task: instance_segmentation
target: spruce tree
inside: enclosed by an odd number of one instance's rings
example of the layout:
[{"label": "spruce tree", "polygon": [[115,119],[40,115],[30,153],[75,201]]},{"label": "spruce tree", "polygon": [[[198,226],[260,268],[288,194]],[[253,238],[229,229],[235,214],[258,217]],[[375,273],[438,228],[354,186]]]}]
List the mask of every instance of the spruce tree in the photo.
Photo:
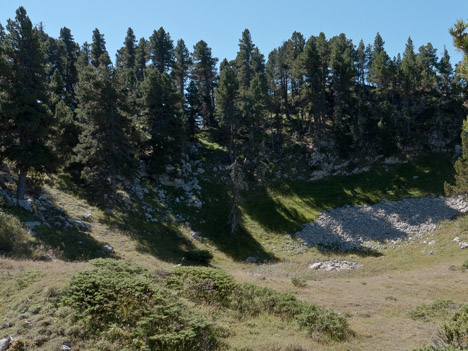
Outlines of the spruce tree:
[{"label": "spruce tree", "polygon": [[[455,184],[451,185],[446,183],[445,186],[446,193],[450,195],[455,194],[462,194],[466,197],[468,193],[468,117],[463,123],[461,136],[462,146],[462,154],[455,163],[455,169],[456,173],[455,178]],[[450,29],[450,33],[453,37],[455,47],[459,49],[464,55],[463,62],[460,63],[459,68],[461,73],[468,79],[468,35],[466,32],[468,29],[468,22],[459,19],[454,26]]]},{"label": "spruce tree", "polygon": [[[104,38],[104,35],[100,33],[100,31],[96,28],[93,32],[91,48],[91,64],[96,68],[98,68],[102,61],[105,65],[109,65],[111,63],[105,46],[106,42]],[[105,60],[104,63],[101,59],[102,56]]]},{"label": "spruce tree", "polygon": [[81,177],[91,186],[98,188],[103,187],[114,189],[120,180],[130,179],[134,176],[136,168],[136,142],[138,141],[133,124],[128,114],[124,96],[120,93],[112,67],[108,64],[109,58],[106,52],[101,54],[100,63],[97,69],[84,61],[79,64],[79,79],[75,90],[78,102],[77,116],[81,123],[81,133],[79,137],[79,143],[75,149],[77,156],[76,161],[82,165]]},{"label": "spruce tree", "polygon": [[207,43],[201,40],[194,46],[194,50],[192,55],[193,61],[193,67],[191,73],[191,78],[197,86],[200,96],[201,101],[200,112],[203,118],[203,127],[211,126],[215,126],[214,111],[214,92],[217,80],[217,71],[216,66],[218,59],[213,57],[212,56],[211,48],[208,47]]},{"label": "spruce tree", "polygon": [[165,72],[160,72],[154,67],[148,67],[145,73],[145,78],[141,86],[142,94],[142,103],[145,108],[142,115],[149,139],[146,144],[146,154],[149,155],[148,160],[148,169],[151,173],[156,174],[161,173],[166,165],[173,164],[179,162],[184,138],[184,128],[182,120],[182,114],[180,102],[181,98],[176,88],[172,78]]},{"label": "spruce tree", "polygon": [[154,66],[161,72],[169,72],[173,66],[174,60],[174,46],[169,33],[165,31],[162,26],[158,31],[155,30],[152,35],[149,39],[149,48],[150,56]]},{"label": "spruce tree", "polygon": [[188,78],[188,74],[192,63],[190,53],[182,39],[179,39],[176,47],[174,51],[174,59],[175,57],[173,68],[171,72],[174,78],[180,95],[184,97],[185,84]]},{"label": "spruce tree", "polygon": [[48,105],[47,87],[45,85],[45,58],[41,49],[38,29],[34,28],[24,8],[20,7],[16,12],[15,20],[8,20],[7,28],[8,32],[5,36],[2,52],[3,69],[0,69],[0,81],[2,86],[1,99],[2,132],[6,139],[0,149],[2,156],[15,163],[18,173],[17,196],[18,200],[23,200],[26,188],[27,173],[31,171],[44,172],[54,167],[56,158],[48,144],[51,133],[53,120]]},{"label": "spruce tree", "polygon": [[137,78],[139,82],[143,81],[144,77],[144,71],[146,67],[146,65],[149,59],[148,45],[147,41],[143,38],[141,38],[136,48],[135,53],[135,73]]}]

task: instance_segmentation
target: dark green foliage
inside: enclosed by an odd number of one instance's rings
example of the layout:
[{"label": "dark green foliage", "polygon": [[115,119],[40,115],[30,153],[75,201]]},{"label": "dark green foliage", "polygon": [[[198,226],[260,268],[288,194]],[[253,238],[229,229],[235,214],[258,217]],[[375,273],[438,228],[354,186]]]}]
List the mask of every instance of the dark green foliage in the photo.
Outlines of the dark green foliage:
[{"label": "dark green foliage", "polygon": [[284,319],[296,321],[299,327],[311,334],[317,334],[333,340],[343,340],[351,335],[346,318],[326,309],[297,300],[292,294],[277,292],[271,289],[259,287],[252,284],[236,283],[231,276],[218,269],[193,267],[181,267],[173,270],[171,275],[166,278],[166,284],[171,288],[179,290],[186,297],[199,303],[212,304],[217,304],[236,311],[240,317],[255,316],[262,313],[268,313]]},{"label": "dark green foliage", "polygon": [[91,63],[94,67],[98,68],[101,63],[105,65],[109,65],[111,63],[106,50],[104,35],[100,33],[100,31],[96,28],[93,32],[92,42],[91,47]]},{"label": "dark green foliage", "polygon": [[196,264],[206,265],[207,263],[208,265],[212,258],[213,260],[213,255],[207,250],[191,250],[193,251],[188,251],[185,257],[188,261],[193,263]]},{"label": "dark green foliage", "polygon": [[[466,195],[468,192],[468,117],[463,123],[461,136],[462,146],[462,154],[456,162],[455,167],[456,172],[454,185],[446,184],[446,192],[450,194],[458,193]],[[460,69],[465,78],[468,77],[468,35],[465,33],[468,27],[468,23],[459,20],[453,28],[450,29],[450,32],[454,38],[454,42],[457,48],[458,48],[464,52],[464,61]]]},{"label": "dark green foliage", "polygon": [[79,80],[75,90],[78,102],[78,118],[81,122],[82,131],[79,138],[79,143],[75,150],[77,157],[76,161],[84,167],[80,175],[90,184],[97,182],[101,185],[115,186],[118,179],[122,177],[131,177],[135,173],[136,163],[135,157],[138,138],[131,120],[126,110],[125,98],[118,89],[118,82],[111,68],[102,63],[97,70],[89,64],[81,64],[79,72]]},{"label": "dark green foliage", "polygon": [[214,95],[215,85],[217,81],[217,73],[216,64],[218,59],[212,57],[211,48],[208,47],[207,43],[201,40],[194,46],[194,50],[192,55],[193,67],[190,77],[196,84],[200,97],[200,107],[199,112],[203,119],[204,126],[215,126],[214,115],[214,111],[215,107],[214,102]]},{"label": "dark green foliage", "polygon": [[106,260],[97,260],[92,262],[99,267],[98,269],[79,272],[71,279],[63,299],[63,303],[72,307],[75,312],[75,317],[82,327],[88,334],[97,339],[103,338],[134,350],[170,351],[183,350],[215,350],[219,349],[216,329],[199,314],[189,311],[188,306],[169,291],[154,284],[150,278],[134,265]]},{"label": "dark green foliage", "polygon": [[169,287],[179,289],[190,299],[207,304],[214,304],[229,305],[231,296],[236,285],[234,279],[229,275],[218,269],[199,267],[180,267],[175,269],[170,273],[174,274],[166,280]]},{"label": "dark green foliage", "polygon": [[158,71],[162,73],[170,71],[174,62],[174,51],[173,42],[170,37],[169,33],[165,31],[162,26],[158,31],[155,30],[152,35],[149,39],[149,49],[150,57],[154,65]]},{"label": "dark green foliage", "polygon": [[182,97],[184,97],[185,84],[188,78],[188,74],[192,63],[190,53],[182,39],[177,40],[177,45],[174,51],[174,62],[171,74],[172,74],[176,82],[177,87],[179,92]]},{"label": "dark green foliage", "polygon": [[454,310],[458,309],[461,306],[452,301],[448,300],[438,300],[429,305],[425,305],[417,306],[416,308],[409,312],[409,316],[413,319],[418,320],[430,321],[429,320],[445,318]]},{"label": "dark green foliage", "polygon": [[167,164],[175,163],[179,160],[182,148],[184,129],[180,104],[181,98],[177,91],[172,78],[165,72],[161,73],[153,67],[149,67],[145,73],[145,78],[141,86],[142,97],[141,102],[145,107],[143,113],[143,118],[149,139],[146,143],[146,147],[148,156],[148,168],[150,172],[157,173],[162,171]]},{"label": "dark green foliage", "polygon": [[441,335],[445,342],[453,347],[457,347],[463,350],[468,350],[468,305],[465,305],[451,317],[449,321],[443,325]]},{"label": "dark green foliage", "polygon": [[44,172],[54,167],[55,156],[47,143],[51,133],[53,121],[48,105],[47,89],[44,82],[46,77],[45,64],[45,58],[41,49],[38,29],[34,28],[24,8],[20,7],[16,12],[16,20],[8,20],[7,31],[0,54],[2,55],[0,73],[1,91],[0,108],[2,143],[0,149],[1,155],[15,163],[19,174],[17,195],[18,199],[23,199],[25,191],[27,173],[31,171]]}]

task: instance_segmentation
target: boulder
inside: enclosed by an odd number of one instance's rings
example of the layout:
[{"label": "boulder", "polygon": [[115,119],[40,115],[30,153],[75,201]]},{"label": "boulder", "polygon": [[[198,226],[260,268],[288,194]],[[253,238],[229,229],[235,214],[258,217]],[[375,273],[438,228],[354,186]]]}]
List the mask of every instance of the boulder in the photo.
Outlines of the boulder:
[{"label": "boulder", "polygon": [[10,336],[8,336],[0,340],[0,351],[2,351],[7,350],[12,340],[12,337]]},{"label": "boulder", "polygon": [[332,271],[347,270],[356,269],[362,267],[363,265],[357,262],[351,261],[347,261],[332,260],[328,261],[325,261],[319,262],[309,265],[309,269],[319,270]]}]

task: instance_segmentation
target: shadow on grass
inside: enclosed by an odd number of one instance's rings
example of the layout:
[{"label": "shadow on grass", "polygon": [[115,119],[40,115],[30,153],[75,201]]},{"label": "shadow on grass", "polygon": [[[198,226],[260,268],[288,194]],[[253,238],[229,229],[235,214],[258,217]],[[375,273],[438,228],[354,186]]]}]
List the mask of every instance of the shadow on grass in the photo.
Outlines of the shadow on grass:
[{"label": "shadow on grass", "polygon": [[270,183],[266,188],[244,193],[244,207],[247,214],[267,231],[274,231],[281,234],[292,234],[300,230],[303,224],[313,221],[318,215],[322,211],[347,205],[366,204],[373,204],[386,200],[400,200],[407,197],[436,196],[444,194],[444,182],[449,181],[453,178],[453,169],[450,158],[445,155],[431,155],[421,157],[411,163],[388,166],[376,165],[370,172],[349,176],[338,176],[313,182],[301,181],[286,181]]},{"label": "shadow on grass", "polygon": [[[37,225],[29,230],[36,240],[33,246],[38,246],[40,250],[50,252],[57,258],[67,261],[80,261],[103,257],[113,257],[113,254],[104,250],[105,243],[102,243],[93,238],[86,230],[66,223],[75,221],[65,211],[49,210],[44,219],[46,224]],[[29,212],[17,207],[8,207],[5,210],[19,219],[23,223],[39,221],[37,217]]]}]

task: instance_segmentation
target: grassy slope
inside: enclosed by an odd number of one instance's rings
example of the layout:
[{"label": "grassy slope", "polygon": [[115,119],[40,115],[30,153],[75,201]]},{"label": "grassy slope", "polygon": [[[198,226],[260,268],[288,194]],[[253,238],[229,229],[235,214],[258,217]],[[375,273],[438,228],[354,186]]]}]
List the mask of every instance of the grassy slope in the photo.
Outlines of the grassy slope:
[{"label": "grassy slope", "polygon": [[[166,269],[181,261],[188,251],[208,248],[215,256],[212,264],[234,275],[237,279],[295,293],[299,298],[332,308],[347,315],[358,336],[346,343],[322,343],[308,337],[294,327],[270,316],[261,316],[241,322],[228,313],[215,316],[222,325],[232,325],[232,332],[226,341],[234,348],[250,347],[254,350],[353,350],[403,350],[428,342],[438,329],[434,321],[424,322],[409,318],[408,311],[423,303],[428,304],[438,299],[448,299],[466,303],[467,273],[449,269],[451,265],[459,266],[468,257],[452,240],[456,235],[468,241],[468,219],[464,218],[448,222],[435,234],[436,245],[430,247],[423,243],[385,248],[381,257],[346,255],[303,248],[290,235],[304,223],[313,220],[321,210],[346,204],[377,202],[384,199],[398,199],[408,196],[438,195],[442,193],[443,181],[451,178],[451,161],[441,156],[430,156],[411,163],[391,167],[389,172],[379,166],[364,174],[347,177],[335,177],[311,183],[291,181],[272,183],[263,192],[249,191],[244,194],[243,215],[243,234],[239,237],[229,237],[226,216],[229,206],[225,187],[221,185],[204,186],[203,200],[205,204],[199,213],[191,209],[184,214],[190,218],[192,228],[200,231],[209,241],[191,240],[188,230],[174,222],[163,220],[169,215],[161,210],[159,223],[146,223],[136,203],[130,210],[115,204],[112,215],[106,214],[105,206],[91,205],[75,190],[50,189],[51,194],[57,195],[70,218],[88,210],[92,215],[92,230],[91,234],[79,233],[62,233],[58,228],[51,232],[44,228],[40,230],[36,240],[43,240],[49,251],[67,262],[60,261],[52,263],[5,259],[0,260],[0,321],[13,321],[15,325],[4,330],[2,334],[23,335],[31,339],[38,338],[42,327],[46,332],[56,328],[45,311],[25,307],[43,302],[54,288],[59,289],[73,273],[89,267],[87,263],[75,261],[83,257],[83,247],[77,244],[77,239],[87,238],[87,250],[98,253],[94,248],[105,243],[112,245],[116,251],[115,255],[138,263],[152,270],[160,268]],[[311,272],[306,268],[310,262],[329,258],[340,258],[357,260],[364,264],[364,268],[353,272],[335,274]],[[66,339],[52,333],[39,349],[48,350]],[[244,263],[247,256],[270,260],[270,264],[258,265]],[[303,288],[292,284],[291,278],[297,278],[306,283]],[[146,196],[145,201],[157,207],[157,201],[151,194]],[[28,214],[18,211],[14,214],[23,220],[29,220]]]}]

